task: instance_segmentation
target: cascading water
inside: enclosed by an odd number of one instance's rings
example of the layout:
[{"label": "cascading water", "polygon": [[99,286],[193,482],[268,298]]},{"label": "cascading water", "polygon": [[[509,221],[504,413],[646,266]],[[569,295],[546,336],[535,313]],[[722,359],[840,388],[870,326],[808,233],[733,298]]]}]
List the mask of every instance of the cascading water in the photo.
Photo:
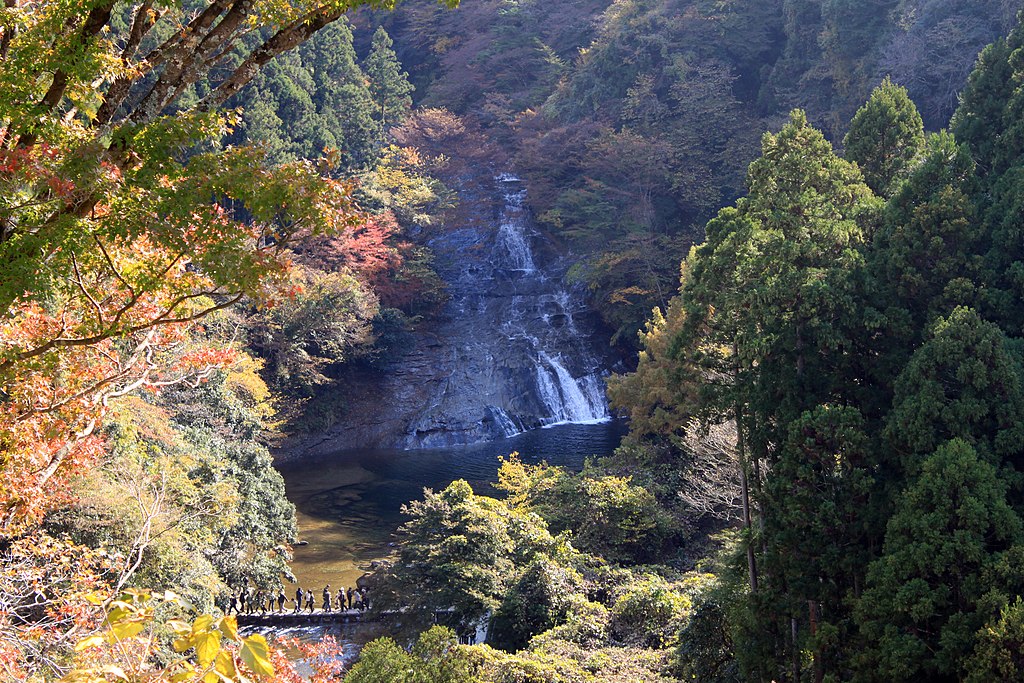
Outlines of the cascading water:
[{"label": "cascading water", "polygon": [[[450,269],[442,269],[452,297],[449,306],[451,321],[445,328],[446,337],[460,342],[450,378],[410,430],[405,446],[432,446],[510,436],[532,428],[564,423],[584,423],[606,420],[609,416],[599,364],[573,319],[584,308],[563,285],[559,264],[540,266],[531,243],[537,240],[525,207],[526,189],[520,179],[508,173],[495,178],[502,204],[490,231],[468,230],[448,234],[432,245],[437,252],[452,254]],[[465,424],[466,413],[481,416],[470,425]]]},{"label": "cascading water", "polygon": [[[526,217],[523,207],[525,196],[525,189],[503,192],[504,204],[497,233],[496,244],[497,248],[505,252],[507,264],[514,270],[530,273],[536,272],[532,251],[527,240],[525,225]],[[517,178],[506,173],[498,177],[499,184],[509,185],[520,182]]]},{"label": "cascading water", "polygon": [[596,326],[593,316],[564,283],[567,265],[550,242],[533,227],[525,202],[526,190],[519,178],[508,174],[495,177],[495,196],[501,200],[493,214],[478,213],[463,225],[445,230],[427,242],[436,256],[436,269],[446,283],[450,299],[441,317],[417,331],[416,339],[384,375],[377,374],[347,385],[347,415],[316,444],[304,446],[307,453],[367,447],[431,448],[491,440],[554,424],[599,422],[609,418],[602,377],[608,362],[599,360],[595,351]]},{"label": "cascading water", "polygon": [[[548,414],[538,416],[542,425],[604,421],[609,415],[601,381],[585,348],[579,345],[579,333],[573,321],[572,302],[569,292],[558,282],[548,278],[536,268],[530,244],[529,225],[524,207],[526,191],[517,177],[505,173],[497,178],[504,198],[491,262],[499,273],[503,270],[521,273],[516,289],[530,291],[530,295],[512,297],[503,329],[510,338],[524,340],[527,357],[534,364],[535,384],[533,390]],[[577,366],[583,363],[584,373],[573,376],[563,360],[565,350],[575,352]],[[510,436],[523,430],[514,419],[500,421],[505,436]],[[538,326],[530,315],[539,308],[543,325]]]},{"label": "cascading water", "polygon": [[[540,356],[543,362],[537,365],[538,385],[543,402],[551,411],[555,423],[584,423],[607,419],[607,408],[600,393],[597,383],[592,376],[575,379],[560,361],[541,351]],[[552,370],[555,378],[552,382]]]}]

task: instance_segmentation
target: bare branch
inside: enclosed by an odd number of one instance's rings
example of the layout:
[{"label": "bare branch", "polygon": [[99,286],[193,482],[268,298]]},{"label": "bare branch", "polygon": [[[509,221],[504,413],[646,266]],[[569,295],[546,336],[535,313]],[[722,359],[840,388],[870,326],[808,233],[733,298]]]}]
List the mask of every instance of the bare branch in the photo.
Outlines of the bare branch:
[{"label": "bare branch", "polygon": [[91,304],[95,312],[97,319],[97,326],[102,329],[105,323],[102,309],[97,301],[93,297],[85,286],[74,251],[71,251],[71,258],[75,277],[72,281],[79,289]]},{"label": "bare branch", "polygon": [[127,289],[132,296],[135,297],[135,291],[131,284],[124,278],[120,271],[116,266],[102,242],[97,235],[93,234],[92,237],[99,248],[112,273]]},{"label": "bare branch", "polygon": [[737,433],[734,421],[710,425],[703,425],[694,419],[686,427],[685,442],[693,456],[693,462],[688,468],[685,487],[677,494],[686,504],[701,514],[729,521],[740,519],[742,507],[740,472],[736,444]]}]

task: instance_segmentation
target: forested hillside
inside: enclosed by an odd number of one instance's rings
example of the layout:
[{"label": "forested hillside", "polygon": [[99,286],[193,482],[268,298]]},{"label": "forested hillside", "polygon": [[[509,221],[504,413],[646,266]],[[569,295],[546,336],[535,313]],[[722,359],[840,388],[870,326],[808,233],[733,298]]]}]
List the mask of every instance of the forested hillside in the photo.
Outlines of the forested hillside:
[{"label": "forested hillside", "polygon": [[[248,680],[253,677],[302,680],[282,653],[257,634],[240,635],[234,617],[225,616],[227,594],[277,595],[290,576],[290,544],[296,540],[295,511],[268,449],[282,424],[317,423],[307,401],[340,363],[378,363],[403,336],[412,316],[429,315],[446,297],[425,250],[404,238],[403,226],[426,223],[451,197],[430,171],[434,160],[384,135],[411,113],[407,83],[384,34],[363,61],[372,81],[355,61],[343,3],[71,3],[10,3],[0,23],[0,275],[0,680]],[[331,644],[306,649],[325,652],[319,677],[337,669]]]},{"label": "forested hillside", "polygon": [[[277,681],[563,683],[602,681],[1024,681],[1024,614],[1024,32],[1019,0],[766,0],[577,1],[560,4],[486,0],[466,4],[289,1],[8,3],[0,18],[0,681]],[[347,672],[336,643],[288,644],[239,630],[234,598],[282,598],[298,526],[271,451],[288,433],[324,431],[347,405],[352,375],[373,381],[399,368],[414,338],[436,328],[450,294],[428,243],[491,214],[496,175],[522,175],[529,212],[605,324],[603,337],[624,360],[607,393],[631,430],[612,457],[591,460],[579,471],[503,458],[494,494],[461,480],[409,502],[390,557],[365,578],[376,615],[398,614],[406,630],[370,643]],[[463,644],[482,625],[488,644]],[[539,319],[573,330],[562,314]]]},{"label": "forested hillside", "polygon": [[[746,193],[706,224],[706,240],[684,259],[679,293],[645,327],[638,370],[610,381],[610,397],[631,416],[631,434],[615,456],[577,473],[505,462],[500,485],[510,494],[505,502],[473,496],[463,482],[410,505],[403,546],[384,585],[400,592],[410,579],[471,620],[492,605],[491,645],[518,655],[465,646],[440,657],[414,649],[411,658],[385,642],[368,652],[349,678],[362,682],[390,666],[447,667],[452,680],[479,680],[922,681],[1024,681],[1020,652],[1024,506],[1021,499],[1022,378],[1019,260],[1024,137],[1020,128],[1022,29],[984,49],[947,131],[929,133],[907,90],[886,79],[853,116],[840,154],[800,108],[761,140],[761,154],[748,166]],[[716,517],[727,528],[690,573],[680,549],[700,539]],[[430,572],[433,565],[447,568],[444,581]],[[511,561],[516,579],[500,581]],[[461,541],[450,557],[444,539]]]},{"label": "forested hillside", "polygon": [[675,288],[678,263],[702,237],[704,221],[744,192],[746,167],[757,155],[761,131],[779,127],[791,108],[800,108],[838,146],[854,113],[885,75],[907,88],[931,132],[946,126],[979,50],[1009,30],[1021,5],[1014,0],[982,0],[966,3],[943,0],[871,0],[867,1],[771,0],[753,3],[692,0],[546,3],[482,0],[451,13],[424,0],[403,4],[396,12],[359,19],[369,25],[381,20],[395,38],[397,52],[417,89],[416,101],[473,118],[511,153],[512,165],[529,180],[529,201],[541,224],[572,248],[589,256],[575,273],[588,287],[618,346],[632,352],[637,331],[655,304],[664,307]]}]

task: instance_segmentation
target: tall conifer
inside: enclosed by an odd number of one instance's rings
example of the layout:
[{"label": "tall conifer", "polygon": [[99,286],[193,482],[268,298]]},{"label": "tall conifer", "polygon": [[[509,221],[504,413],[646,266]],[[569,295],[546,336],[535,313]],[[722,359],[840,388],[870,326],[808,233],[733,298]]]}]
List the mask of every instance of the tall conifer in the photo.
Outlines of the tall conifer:
[{"label": "tall conifer", "polygon": [[925,138],[922,118],[907,93],[906,89],[896,85],[887,77],[874,91],[866,104],[858,110],[852,121],[844,141],[846,158],[858,164],[864,176],[865,183],[878,195],[888,198],[894,194],[901,180],[906,177],[915,158],[924,148]]},{"label": "tall conifer", "polygon": [[373,115],[374,105],[366,83],[367,78],[357,63],[350,23],[344,17],[301,48],[302,60],[315,82],[314,101],[327,129],[334,138],[333,146],[341,150],[346,156],[345,160],[350,164],[362,166],[372,161],[375,153]]},{"label": "tall conifer", "polygon": [[967,441],[955,439],[942,445],[921,463],[921,473],[901,495],[894,515],[888,522],[883,555],[870,566],[867,589],[857,604],[857,614],[866,643],[859,657],[862,681],[962,681],[965,663],[974,645],[975,633],[1006,604],[1010,596],[1021,588],[1022,556],[1012,545],[1020,540],[1023,524],[1005,500],[1005,485],[997,476],[996,469],[980,457]]},{"label": "tall conifer", "polygon": [[980,297],[980,279],[983,231],[971,198],[977,187],[974,164],[965,146],[960,145],[946,132],[930,137],[922,160],[887,205],[880,227],[875,234],[868,260],[870,273],[870,305],[881,314],[886,333],[876,338],[872,345],[876,355],[868,371],[876,381],[883,410],[889,408],[892,380],[905,366],[910,355],[926,336],[928,327],[939,315],[946,315],[957,305],[976,306]]},{"label": "tall conifer", "polygon": [[392,48],[393,41],[382,26],[377,28],[372,39],[371,50],[363,64],[369,83],[369,91],[375,105],[374,118],[377,122],[380,139],[389,127],[399,124],[410,111],[412,103],[411,95],[414,88],[408,80],[408,74],[403,71],[396,54]]},{"label": "tall conifer", "polygon": [[[749,194],[708,224],[708,243],[699,250],[685,294],[690,307],[678,347],[691,349],[690,361],[706,366],[724,390],[705,392],[711,408],[738,416],[743,453],[752,466],[754,487],[764,515],[781,514],[780,519],[763,520],[762,559],[773,568],[770,580],[758,583],[758,596],[750,602],[760,628],[744,646],[774,653],[775,662],[761,662],[761,673],[776,677],[787,670],[797,677],[805,633],[815,619],[805,600],[821,597],[796,585],[801,572],[779,560],[783,551],[772,545],[777,541],[790,549],[811,547],[821,541],[814,527],[790,527],[788,541],[770,537],[772,529],[792,519],[783,507],[773,511],[770,492],[777,489],[776,473],[791,424],[804,414],[843,395],[851,381],[846,369],[847,357],[863,330],[857,284],[863,265],[864,232],[876,219],[879,203],[854,165],[838,157],[822,134],[810,126],[803,112],[794,111],[780,133],[764,135],[761,158],[751,164],[748,176]],[[757,473],[761,464],[769,470],[762,490]],[[851,490],[838,493],[844,500],[855,500],[851,478]],[[842,606],[829,603],[825,609],[835,611]],[[756,552],[751,538],[748,554]],[[757,559],[747,556],[752,569]]]},{"label": "tall conifer", "polygon": [[986,303],[986,315],[998,321],[1009,334],[1016,336],[1024,335],[1024,242],[1020,239],[1024,231],[1024,67],[1024,26],[1019,25],[1005,40],[998,41],[984,50],[962,94],[961,103],[950,124],[958,141],[967,145],[976,162],[980,183],[974,198],[979,215],[983,220],[988,240],[984,274]]}]

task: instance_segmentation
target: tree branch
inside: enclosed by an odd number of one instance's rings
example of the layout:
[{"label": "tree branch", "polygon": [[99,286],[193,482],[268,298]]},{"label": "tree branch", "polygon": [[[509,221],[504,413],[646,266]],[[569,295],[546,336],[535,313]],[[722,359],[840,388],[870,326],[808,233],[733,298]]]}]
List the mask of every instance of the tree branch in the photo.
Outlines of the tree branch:
[{"label": "tree branch", "polygon": [[[160,12],[152,9],[152,0],[145,0],[137,11],[133,23],[128,39],[121,53],[122,64],[126,66],[134,57],[143,39],[155,25],[160,16]],[[126,77],[117,77],[110,86],[99,109],[93,122],[93,126],[101,126],[110,122],[130,92],[134,79]]]},{"label": "tree branch", "polygon": [[[95,5],[87,16],[77,39],[67,52],[72,53],[80,49],[84,52],[90,43],[102,30],[108,23],[116,0],[102,0],[99,4]],[[70,79],[68,72],[62,69],[55,72],[50,86],[40,103],[44,111],[49,112],[56,108],[63,98],[68,86]],[[18,147],[29,147],[35,144],[38,135],[34,133],[27,133],[19,137]]]},{"label": "tree branch", "polygon": [[[135,123],[147,122],[155,118],[171,102],[171,94],[187,75],[195,60],[199,59],[199,51],[211,40],[216,42],[222,35],[229,34],[247,18],[252,8],[253,0],[237,0],[233,3],[226,0],[216,0],[192,22],[181,38],[170,41],[151,58],[146,58],[152,69],[164,64],[164,69],[153,86],[128,118]],[[217,22],[223,13],[223,18]]]},{"label": "tree branch", "polygon": [[230,76],[207,95],[198,105],[199,111],[209,111],[222,105],[248,83],[256,74],[262,66],[281,53],[296,47],[308,39],[317,31],[342,16],[342,10],[322,7],[294,21],[279,31],[255,50],[232,72]]}]

